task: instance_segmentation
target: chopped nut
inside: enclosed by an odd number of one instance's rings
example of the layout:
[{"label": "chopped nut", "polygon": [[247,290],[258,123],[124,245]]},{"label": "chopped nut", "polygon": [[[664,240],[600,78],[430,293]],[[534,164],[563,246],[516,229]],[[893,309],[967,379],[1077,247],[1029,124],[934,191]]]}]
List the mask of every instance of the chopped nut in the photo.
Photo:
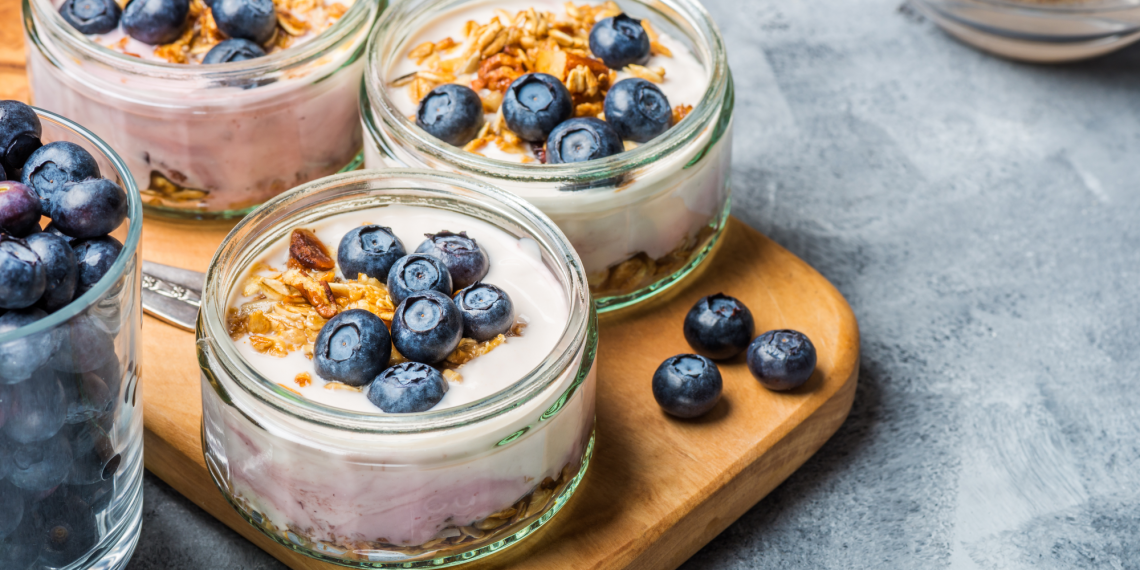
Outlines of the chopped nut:
[{"label": "chopped nut", "polygon": [[294,380],[297,385],[301,387],[306,387],[310,385],[312,380],[311,375],[307,372],[301,372],[295,376]]},{"label": "chopped nut", "polygon": [[629,64],[624,70],[627,74],[656,83],[663,83],[666,70],[662,67],[657,67],[651,68],[633,64]]},{"label": "chopped nut", "polygon": [[339,382],[329,382],[325,384],[324,388],[329,390],[342,391],[350,391],[361,392],[363,391],[361,387],[350,386],[350,385]]},{"label": "chopped nut", "polygon": [[488,353],[507,340],[505,336],[501,334],[487,341],[478,342],[470,338],[462,338],[459,345],[446,359],[446,364],[459,366],[467,363],[477,357]]},{"label": "chopped nut", "polygon": [[693,109],[693,105],[681,104],[674,107],[673,112],[673,125],[680,123]]},{"label": "chopped nut", "polygon": [[310,276],[296,269],[291,269],[283,274],[281,279],[283,283],[299,290],[304,299],[315,308],[318,314],[327,319],[334,317],[338,311],[337,305],[333,300],[333,295],[328,281],[317,281]]},{"label": "chopped nut", "polygon": [[450,383],[462,383],[462,377],[456,370],[452,369],[444,369],[442,372],[442,376]]},{"label": "chopped nut", "polygon": [[323,271],[330,271],[335,267],[335,263],[332,259],[326,247],[312,231],[305,229],[297,228],[292,231],[290,239],[290,257],[298,262],[305,268]]}]

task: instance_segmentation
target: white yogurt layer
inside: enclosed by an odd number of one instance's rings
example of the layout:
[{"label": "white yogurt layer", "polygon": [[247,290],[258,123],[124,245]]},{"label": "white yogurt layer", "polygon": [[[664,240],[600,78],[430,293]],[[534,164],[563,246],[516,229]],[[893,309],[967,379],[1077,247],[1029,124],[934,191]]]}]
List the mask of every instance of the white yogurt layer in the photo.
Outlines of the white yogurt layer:
[{"label": "white yogurt layer", "polygon": [[[569,308],[560,282],[542,260],[538,244],[529,238],[518,238],[486,222],[459,213],[426,207],[394,205],[329,217],[311,228],[334,256],[342,237],[353,228],[366,224],[390,227],[411,254],[424,239],[424,234],[448,230],[455,232],[465,231],[487,253],[490,260],[490,271],[482,281],[504,289],[513,303],[516,319],[528,323],[522,336],[508,338],[491,352],[478,357],[457,369],[463,381],[450,383],[448,393],[433,409],[454,407],[478,400],[508,387],[540,364],[557,345],[569,318]],[[299,351],[282,358],[256,352],[247,336],[235,341],[240,354],[266,379],[286,386],[315,402],[352,411],[383,413],[369,401],[363,391],[326,388],[329,383],[317,375],[312,361]],[[287,236],[266,251],[259,261],[283,270],[288,259],[288,240]],[[240,284],[231,294],[229,305],[236,307],[253,299],[241,295]],[[293,380],[302,371],[311,375],[312,383],[302,388]]]}]

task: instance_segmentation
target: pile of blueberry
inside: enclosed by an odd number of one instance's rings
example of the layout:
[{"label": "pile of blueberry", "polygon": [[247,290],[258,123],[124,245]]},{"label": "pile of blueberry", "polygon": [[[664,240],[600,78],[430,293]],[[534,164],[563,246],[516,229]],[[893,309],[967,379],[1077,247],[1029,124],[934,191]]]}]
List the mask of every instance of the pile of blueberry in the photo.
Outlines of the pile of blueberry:
[{"label": "pile of blueberry", "polygon": [[[83,34],[103,34],[113,31],[121,22],[123,30],[128,36],[150,45],[160,45],[173,42],[181,36],[186,26],[190,7],[190,0],[132,0],[121,10],[116,0],[66,0],[59,8],[62,18]],[[225,63],[246,60],[267,55],[262,46],[272,39],[277,25],[275,5],[272,0],[205,0],[205,4],[210,8],[217,27],[228,38],[214,46],[205,56],[202,63],[206,64]]]},{"label": "pile of blueberry", "polygon": [[659,405],[669,414],[685,418],[697,417],[710,411],[719,401],[722,390],[722,380],[719,370],[713,361],[730,359],[745,351],[748,367],[753,376],[767,389],[779,391],[792,390],[804,384],[811,376],[816,366],[816,351],[810,340],[800,332],[789,330],[772,330],[752,339],[755,327],[751,311],[737,299],[718,293],[700,299],[686,316],[683,327],[685,339],[698,354],[681,354],[666,359],[655,372],[652,381],[653,394]]},{"label": "pile of blueberry", "polygon": [[[315,342],[313,361],[317,374],[327,380],[365,388],[371,402],[386,413],[409,413],[431,410],[443,397],[449,385],[437,367],[455,350],[464,336],[482,342],[508,332],[514,323],[513,304],[508,294],[498,287],[481,281],[491,268],[487,253],[465,232],[428,234],[412,255],[407,253],[402,241],[388,228],[374,224],[355,228],[343,236],[337,250],[337,262],[346,278],[364,274],[386,282],[393,303],[397,305],[390,332],[382,319],[367,311],[355,308],[336,315],[323,326]],[[388,367],[393,346],[408,361]]]},{"label": "pile of blueberry", "polygon": [[[114,343],[120,316],[88,311],[53,329],[28,335],[0,344],[0,569],[24,570],[35,564],[51,567],[67,566],[96,544],[98,536],[95,513],[105,508],[113,493],[113,477],[121,461],[109,435],[115,427],[115,403],[123,376]],[[101,177],[95,159],[80,146],[65,141],[41,145],[41,122],[30,107],[16,101],[0,101],[0,179],[13,179],[0,182],[0,335],[18,330],[66,306],[100,280],[120,253],[121,244],[107,234],[125,221],[127,198],[121,187]],[[52,219],[46,230],[39,228],[43,214]]]},{"label": "pile of blueberry", "polygon": [[[553,164],[583,162],[607,157],[624,151],[624,140],[642,143],[649,141],[668,130],[673,124],[672,108],[663,92],[651,82],[638,78],[629,78],[619,81],[607,92],[604,102],[605,121],[591,117],[572,118],[573,104],[569,90],[557,77],[542,73],[527,73],[510,84],[502,100],[503,117],[509,129],[525,141],[545,145],[545,161]],[[416,124],[432,135],[450,144],[461,146],[475,138],[485,120],[479,95],[469,87],[447,83],[434,89],[420,102],[416,115]],[[630,64],[645,64],[650,56],[650,40],[640,21],[622,14],[597,22],[590,31],[589,48],[609,68],[619,70]]]}]

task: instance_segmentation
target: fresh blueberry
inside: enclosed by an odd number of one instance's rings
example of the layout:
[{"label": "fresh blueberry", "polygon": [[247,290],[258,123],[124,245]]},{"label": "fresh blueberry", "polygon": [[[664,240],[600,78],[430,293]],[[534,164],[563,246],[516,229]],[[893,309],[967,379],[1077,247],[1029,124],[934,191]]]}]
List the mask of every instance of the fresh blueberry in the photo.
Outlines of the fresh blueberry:
[{"label": "fresh blueberry", "polygon": [[673,114],[669,102],[663,92],[655,84],[640,78],[629,78],[617,82],[606,94],[604,108],[606,122],[624,139],[642,143],[647,142],[668,130],[672,124]]},{"label": "fresh blueberry", "polygon": [[13,443],[12,450],[13,469],[8,480],[26,491],[47,491],[63,482],[69,473],[72,456],[69,444],[66,440],[64,434],[60,432],[48,440],[25,444]]},{"label": "fresh blueberry", "polygon": [[428,255],[440,260],[448,269],[454,289],[463,289],[483,278],[489,272],[490,264],[486,252],[464,232],[455,233],[444,230],[436,234],[425,234],[427,238],[416,248],[416,253]]},{"label": "fresh blueberry", "polygon": [[[106,369],[103,367],[112,366],[117,360],[113,336],[100,325],[98,320],[87,314],[81,314],[69,320],[65,326],[59,328],[56,332],[58,339],[59,349],[48,362],[51,367],[62,372],[79,373]],[[117,386],[107,385],[113,392],[117,392]],[[111,379],[104,377],[105,381],[110,382]]]},{"label": "fresh blueberry", "polygon": [[[81,146],[67,141],[56,141],[43,146],[31,154],[24,166],[21,182],[32,188],[40,197],[43,214],[50,215],[52,198],[63,189],[66,183],[80,181],[100,176],[99,167],[94,157]],[[132,5],[143,0],[136,0]]]},{"label": "fresh blueberry", "polygon": [[58,226],[53,223],[49,223],[43,230],[43,233],[54,235],[63,239],[71,246],[76,240],[76,239],[63,233],[63,232],[59,230]]},{"label": "fresh blueberry", "polygon": [[33,109],[24,103],[12,100],[2,100],[0,104],[0,164],[7,175],[13,178],[18,176],[31,154],[42,146],[40,139],[42,128],[40,120]]},{"label": "fresh blueberry", "polygon": [[450,298],[434,290],[423,290],[408,296],[396,309],[392,324],[392,335],[393,343],[400,354],[411,361],[432,364],[442,361],[456,349],[463,335],[463,320],[459,310]]},{"label": "fresh blueberry", "polygon": [[348,279],[356,279],[361,273],[376,279],[386,279],[394,263],[407,254],[401,239],[395,236],[390,228],[376,225],[366,225],[354,228],[342,237],[337,250],[337,259],[342,275]]},{"label": "fresh blueberry", "polygon": [[8,387],[9,409],[9,416],[2,429],[5,436],[14,442],[24,444],[46,440],[59,433],[65,422],[67,411],[66,395],[59,380],[50,368],[45,367],[36,371],[29,379]]},{"label": "fresh blueberry", "polygon": [[265,44],[273,37],[277,24],[276,11],[272,0],[215,0],[212,6],[212,13],[219,30],[231,38],[237,38],[246,39],[261,44]]},{"label": "fresh blueberry", "polygon": [[45,270],[46,286],[38,306],[49,313],[56,311],[67,305],[74,297],[78,276],[78,270],[75,255],[67,239],[45,232],[31,235],[24,239],[27,245],[38,255]]},{"label": "fresh blueberry", "polygon": [[5,233],[18,237],[25,237],[39,230],[39,223],[42,211],[38,195],[32,189],[21,183],[12,181],[2,181],[0,185],[0,233]]},{"label": "fresh blueberry", "polygon": [[96,544],[98,537],[98,529],[94,511],[89,505],[77,497],[65,492],[58,492],[39,503],[33,508],[30,514],[36,521],[40,531],[42,543],[40,562],[52,567],[64,567],[78,559]]},{"label": "fresh blueberry", "polygon": [[[22,491],[6,481],[0,480],[0,513],[4,513],[0,518],[0,540],[9,537],[18,527],[23,519],[25,502]],[[4,444],[0,444],[0,454],[7,451],[1,448]],[[7,457],[0,461],[9,461]],[[4,557],[0,556],[0,562]]]},{"label": "fresh blueberry", "polygon": [[122,12],[116,0],[66,0],[59,8],[61,16],[78,31],[84,34],[102,34],[110,32],[117,27]]},{"label": "fresh blueberry", "polygon": [[367,396],[371,403],[387,413],[415,413],[429,410],[441,401],[448,389],[448,384],[439,371],[432,367],[418,362],[404,362],[387,369],[372,382],[367,391]]},{"label": "fresh blueberry", "polygon": [[107,383],[102,377],[104,370],[111,368],[106,366],[101,370],[81,373],[57,372],[56,374],[64,390],[67,407],[65,422],[69,424],[79,424],[103,416],[111,409],[115,394],[111,390]]},{"label": "fresh blueberry", "polygon": [[815,347],[804,334],[791,330],[773,330],[758,336],[748,348],[747,355],[748,368],[753,375],[762,385],[771,390],[781,391],[794,389],[804,384],[811,376],[815,368],[817,359]]},{"label": "fresh blueberry", "polygon": [[387,366],[391,353],[391,341],[389,332],[384,322],[377,316],[363,309],[352,309],[338,314],[323,325],[315,341],[313,361],[317,374],[326,380],[339,382],[353,386],[362,386],[370,382]]},{"label": "fresh blueberry", "polygon": [[474,139],[484,122],[483,106],[480,98],[476,92],[468,87],[450,83],[437,86],[421,100],[416,113],[416,124],[433,136],[447,143],[458,146],[462,146]]},{"label": "fresh blueberry", "polygon": [[437,258],[426,254],[411,254],[401,258],[394,263],[389,271],[387,278],[387,287],[393,303],[398,305],[411,294],[426,290],[434,290],[448,297],[454,292],[453,283],[447,266]]},{"label": "fresh blueberry", "polygon": [[509,86],[503,98],[502,105],[503,117],[511,131],[526,141],[543,141],[557,125],[570,118],[573,108],[571,96],[565,85],[557,78],[549,74],[537,73],[529,73],[518,78]]},{"label": "fresh blueberry", "polygon": [[686,315],[683,326],[684,335],[689,344],[697,353],[716,360],[732,358],[745,350],[753,337],[755,327],[753,317],[748,308],[735,298],[719,293],[700,299]]},{"label": "fresh blueberry", "polygon": [[46,273],[40,258],[27,244],[24,240],[0,234],[0,309],[19,309],[31,306],[39,300],[46,288]]},{"label": "fresh blueberry", "polygon": [[621,138],[614,129],[604,121],[591,117],[580,117],[565,121],[554,128],[546,142],[547,163],[553,164],[582,162],[607,157],[621,152],[625,149]]},{"label": "fresh blueberry", "polygon": [[722,390],[722,379],[719,371],[714,363],[706,357],[693,354],[682,354],[667,358],[657,369],[652,378],[652,389],[654,397],[661,408],[669,414],[683,418],[693,418],[704,414],[711,410],[719,401]]},{"label": "fresh blueberry", "polygon": [[41,543],[36,525],[31,516],[29,517],[25,506],[22,519],[17,527],[7,537],[0,539],[0,568],[7,570],[28,570],[35,566],[41,550]]},{"label": "fresh blueberry", "polygon": [[190,0],[132,0],[123,11],[121,21],[124,31],[131,37],[150,45],[158,45],[172,42],[180,36],[189,12]]},{"label": "fresh blueberry", "polygon": [[92,420],[66,428],[73,455],[73,461],[66,483],[73,485],[89,485],[111,479],[121,465],[122,457],[114,448],[108,428],[97,421]]},{"label": "fresh blueberry", "polygon": [[496,286],[487,283],[477,282],[457,292],[454,298],[457,307],[462,315],[464,336],[483,342],[509,331],[514,322],[512,301],[506,292]]},{"label": "fresh blueberry", "polygon": [[99,512],[103,511],[109,507],[114,496],[115,484],[114,477],[89,485],[68,485],[67,492],[79,498],[88,504],[93,512]]},{"label": "fresh blueberry", "polygon": [[[38,369],[53,356],[57,346],[55,331],[49,330],[28,335],[0,344],[0,384],[14,384],[28,379]],[[35,322],[47,316],[41,309],[32,307],[20,310],[9,311],[0,316],[0,334],[8,333]]]},{"label": "fresh blueberry", "polygon": [[77,286],[75,296],[78,297],[93,287],[109,271],[122,249],[122,245],[116,238],[109,236],[100,237],[73,241],[72,246],[76,259],[78,271]]},{"label": "fresh blueberry", "polygon": [[650,40],[640,21],[629,17],[623,13],[597,22],[591,30],[589,37],[589,47],[594,56],[601,58],[608,68],[619,70],[631,64],[643,65],[650,59]]},{"label": "fresh blueberry", "polygon": [[202,61],[203,64],[216,64],[236,62],[258,58],[266,55],[264,49],[254,42],[240,38],[233,38],[220,42],[207,52]]},{"label": "fresh blueberry", "polygon": [[103,178],[95,178],[78,182],[68,183],[53,197],[50,214],[53,221],[62,232],[77,239],[92,238],[108,234],[119,226],[126,219],[127,209],[127,197],[125,192],[118,184]]}]

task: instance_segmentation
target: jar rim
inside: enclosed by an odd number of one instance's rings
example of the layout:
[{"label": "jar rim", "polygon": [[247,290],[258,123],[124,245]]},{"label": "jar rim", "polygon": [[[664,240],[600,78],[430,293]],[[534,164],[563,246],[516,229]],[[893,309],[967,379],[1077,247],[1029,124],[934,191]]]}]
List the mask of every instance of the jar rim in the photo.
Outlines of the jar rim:
[{"label": "jar rim", "polygon": [[[571,164],[522,164],[495,159],[468,152],[434,138],[397,110],[381,80],[387,74],[384,48],[402,48],[410,35],[408,23],[425,15],[454,7],[465,0],[425,0],[418,2],[409,0],[395,5],[379,18],[368,42],[364,83],[365,97],[361,97],[362,115],[368,124],[378,117],[394,136],[421,153],[460,170],[499,179],[542,182],[573,181],[583,183],[606,179],[655,162],[682,149],[717,119],[722,102],[730,92],[731,78],[725,46],[718,27],[702,4],[695,0],[632,0],[671,21],[683,21],[691,27],[690,39],[698,49],[706,51],[711,67],[708,86],[694,109],[679,123],[651,141],[635,148],[606,158]],[[578,192],[607,191],[603,188],[587,188]]]},{"label": "jar rim", "polygon": [[[308,423],[365,433],[404,434],[438,431],[484,421],[508,412],[542,393],[576,366],[589,370],[594,356],[591,344],[596,344],[596,315],[580,259],[565,236],[550,219],[528,203],[504,191],[467,177],[430,170],[387,169],[357,171],[333,175],[293,188],[259,207],[230,231],[211,261],[202,298],[196,333],[203,372],[213,374],[207,367],[215,363],[243,392],[276,411]],[[515,221],[547,253],[556,259],[563,274],[562,282],[568,298],[569,319],[554,349],[539,365],[502,390],[475,401],[455,407],[405,414],[352,411],[308,400],[263,376],[238,353],[236,342],[230,342],[225,319],[230,294],[247,265],[231,271],[227,266],[261,242],[243,238],[243,232],[291,223],[313,202],[332,203],[339,196],[355,192],[379,195],[398,195],[402,187],[369,187],[373,183],[397,183],[408,182],[403,191],[430,192],[459,201],[455,188],[496,205],[504,212],[518,217]],[[467,197],[464,206],[482,209]],[[221,389],[214,379],[210,379],[215,390]]]},{"label": "jar rim", "polygon": [[127,218],[129,225],[127,236],[120,254],[104,276],[90,289],[61,309],[36,322],[5,333],[0,333],[0,345],[25,337],[59,327],[85,311],[98,300],[102,298],[133,261],[140,242],[143,222],[141,196],[129,169],[121,157],[105,142],[86,128],[63,116],[32,106],[41,121],[45,119],[77,135],[90,143],[110,161],[122,184],[127,197]]}]

